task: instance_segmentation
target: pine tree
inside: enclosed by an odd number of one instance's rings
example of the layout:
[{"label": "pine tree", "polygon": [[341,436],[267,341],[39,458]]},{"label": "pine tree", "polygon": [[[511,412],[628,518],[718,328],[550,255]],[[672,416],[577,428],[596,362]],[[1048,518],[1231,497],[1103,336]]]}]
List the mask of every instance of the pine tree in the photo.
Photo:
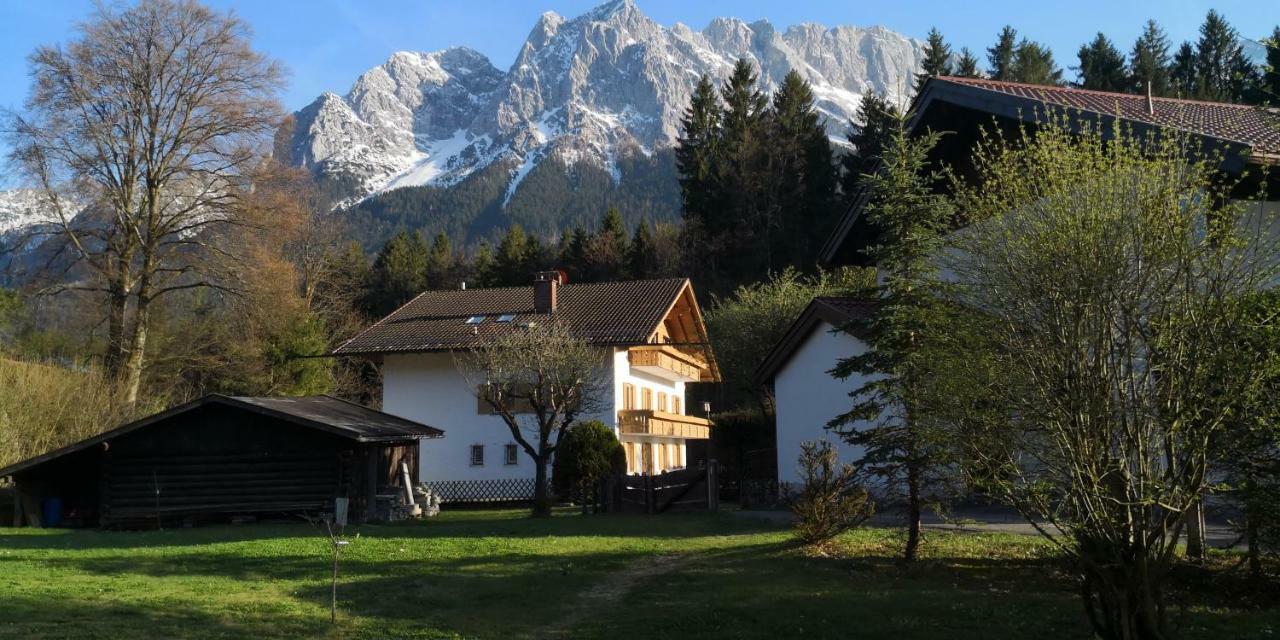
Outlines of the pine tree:
[{"label": "pine tree", "polygon": [[627,266],[628,270],[628,277],[634,279],[647,279],[655,277],[655,249],[651,226],[647,219],[643,219],[638,223],[628,250]]},{"label": "pine tree", "polygon": [[682,216],[688,225],[695,227],[702,225],[712,209],[719,201],[715,174],[718,157],[721,124],[723,112],[716,89],[707,75],[703,75],[695,88],[689,105],[681,121],[681,134],[677,141],[675,153],[682,198]]},{"label": "pine tree", "polygon": [[1009,81],[1013,79],[1014,66],[1017,50],[1017,32],[1012,26],[1006,25],[998,35],[997,44],[987,49],[987,54],[990,71],[990,78],[994,80]]},{"label": "pine tree", "polygon": [[1271,37],[1265,40],[1266,52],[1265,65],[1260,83],[1262,97],[1265,102],[1274,105],[1280,103],[1280,26],[1276,26],[1273,30]]},{"label": "pine tree", "polygon": [[519,224],[512,224],[499,242],[494,260],[493,280],[488,286],[518,286],[532,281],[533,273],[529,268],[531,256],[533,253],[529,238]]},{"label": "pine tree", "polygon": [[1051,49],[1044,44],[1024,39],[1017,46],[1013,67],[1010,73],[1012,81],[1040,85],[1061,85],[1063,72],[1055,63]]},{"label": "pine tree", "polygon": [[812,261],[819,238],[826,235],[835,213],[836,169],[832,159],[832,150],[809,84],[794,70],[786,75],[774,95],[769,113],[772,131],[767,149],[769,157],[767,215],[760,221],[764,232],[765,270],[772,271],[788,265],[802,264]]},{"label": "pine tree", "polygon": [[1200,28],[1200,37],[1196,45],[1196,71],[1198,86],[1197,96],[1205,99],[1232,102],[1243,100],[1252,89],[1255,81],[1253,67],[1244,54],[1237,31],[1218,13],[1211,8]]},{"label": "pine tree", "polygon": [[1169,41],[1163,29],[1153,20],[1148,20],[1142,34],[1134,43],[1129,60],[1130,71],[1128,85],[1130,90],[1139,93],[1143,93],[1150,89],[1150,93],[1155,96],[1165,96],[1170,94],[1170,74]]},{"label": "pine tree", "polygon": [[1103,33],[1099,32],[1091,42],[1081,46],[1078,52],[1079,65],[1078,70],[1080,79],[1078,85],[1085,89],[1116,92],[1123,91],[1128,83],[1125,73],[1125,60],[1121,53]]},{"label": "pine tree", "polygon": [[1170,87],[1173,94],[1183,98],[1199,96],[1200,88],[1197,67],[1196,53],[1191,43],[1184,41],[1174,56],[1170,71]]},{"label": "pine tree", "polygon": [[916,74],[914,90],[918,93],[923,87],[926,81],[931,77],[951,75],[951,47],[945,41],[940,31],[936,27],[931,29],[927,36],[921,73]]},{"label": "pine tree", "polygon": [[853,148],[852,152],[846,154],[841,161],[843,167],[841,189],[846,199],[851,199],[860,189],[863,174],[870,172],[879,159],[901,115],[896,107],[891,104],[885,97],[869,92],[863,96],[855,116],[860,123],[851,121],[847,141]]},{"label": "pine tree", "polygon": [[840,359],[832,375],[842,379],[861,373],[867,382],[851,393],[853,407],[827,425],[848,442],[863,449],[862,472],[880,478],[903,496],[908,531],[903,560],[915,561],[921,538],[921,511],[944,468],[931,436],[930,397],[934,358],[930,357],[930,337],[941,334],[937,327],[940,308],[936,297],[939,280],[937,257],[953,213],[949,199],[934,192],[933,184],[941,177],[929,169],[928,157],[940,137],[935,131],[912,137],[900,118],[885,149],[881,171],[868,176],[867,184],[872,196],[866,215],[881,231],[881,241],[871,248],[872,257],[883,276],[875,317],[859,327],[870,348],[862,354]]},{"label": "pine tree", "polygon": [[367,305],[373,315],[384,316],[427,288],[427,268],[428,250],[420,234],[402,230],[390,239],[379,253],[372,268],[371,283]]},{"label": "pine tree", "polygon": [[971,50],[966,47],[962,47],[953,74],[959,77],[968,78],[980,78],[981,74],[978,68],[978,60]]},{"label": "pine tree", "polygon": [[434,238],[428,254],[426,280],[429,287],[440,289],[453,288],[458,285],[454,281],[456,274],[457,260],[452,248],[448,235],[442,231],[437,234]]}]

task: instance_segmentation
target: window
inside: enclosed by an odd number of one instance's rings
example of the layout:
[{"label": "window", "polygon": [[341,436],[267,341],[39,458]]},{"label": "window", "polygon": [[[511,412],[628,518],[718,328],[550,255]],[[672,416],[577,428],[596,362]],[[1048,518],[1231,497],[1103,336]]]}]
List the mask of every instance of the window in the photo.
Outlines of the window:
[{"label": "window", "polygon": [[668,407],[667,406],[667,401],[668,395],[664,392],[658,392],[657,397],[657,410],[659,411],[666,412]]},{"label": "window", "polygon": [[477,325],[483,322],[486,316],[480,315],[470,316],[465,322],[465,324],[472,325]]},{"label": "window", "polygon": [[635,387],[629,383],[624,383],[623,388],[623,410],[634,410],[636,402]]},{"label": "window", "polygon": [[470,451],[470,462],[471,466],[483,466],[484,462],[484,445],[472,445]]},{"label": "window", "polygon": [[517,445],[513,444],[506,444],[504,450],[504,463],[507,465],[516,465],[518,462],[518,452]]},{"label": "window", "polygon": [[671,412],[675,414],[682,414],[681,397],[674,395],[671,398]]},{"label": "window", "polygon": [[501,323],[507,323],[512,322],[515,318],[515,314],[502,314],[496,318],[496,322]]},{"label": "window", "polygon": [[652,399],[652,391],[647,388],[641,389],[641,410],[650,410],[653,408]]}]

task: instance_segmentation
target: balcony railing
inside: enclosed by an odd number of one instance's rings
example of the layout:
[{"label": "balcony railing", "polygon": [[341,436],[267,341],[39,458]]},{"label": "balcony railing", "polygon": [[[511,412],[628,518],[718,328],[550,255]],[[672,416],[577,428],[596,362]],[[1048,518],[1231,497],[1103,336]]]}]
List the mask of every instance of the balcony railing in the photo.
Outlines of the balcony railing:
[{"label": "balcony railing", "polygon": [[702,358],[669,345],[644,345],[630,348],[628,352],[631,368],[674,381],[695,382],[704,378],[708,372],[708,365]]},{"label": "balcony railing", "polygon": [[672,437],[691,439],[709,439],[711,422],[706,419],[697,417],[650,410],[623,410],[618,413],[619,430],[622,435],[642,435]]}]

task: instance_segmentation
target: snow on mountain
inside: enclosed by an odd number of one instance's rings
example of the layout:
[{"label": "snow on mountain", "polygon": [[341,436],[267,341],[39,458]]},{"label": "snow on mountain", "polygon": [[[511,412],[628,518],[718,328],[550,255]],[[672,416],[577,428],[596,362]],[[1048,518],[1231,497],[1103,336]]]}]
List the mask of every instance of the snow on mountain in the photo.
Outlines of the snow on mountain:
[{"label": "snow on mountain", "polygon": [[722,82],[738,58],[748,58],[759,71],[763,88],[772,90],[792,68],[810,81],[833,137],[841,137],[863,94],[881,92],[896,102],[905,102],[922,59],[923,43],[880,27],[797,25],[780,32],[765,20],[751,23],[720,17],[699,32],[679,23],[667,28],[644,15],[631,0],[613,0],[571,20],[549,11],[535,23],[509,70],[500,72],[484,55],[463,46],[430,53],[399,52],[359,77],[345,96],[327,93],[296,113],[291,148],[294,162],[347,187],[349,202],[387,190],[414,185],[453,185],[475,171],[500,161],[512,174],[505,199],[510,200],[523,178],[540,162],[554,156],[567,165],[589,161],[622,179],[615,160],[622,154],[651,152],[672,146],[679,132],[679,119],[701,74]]}]

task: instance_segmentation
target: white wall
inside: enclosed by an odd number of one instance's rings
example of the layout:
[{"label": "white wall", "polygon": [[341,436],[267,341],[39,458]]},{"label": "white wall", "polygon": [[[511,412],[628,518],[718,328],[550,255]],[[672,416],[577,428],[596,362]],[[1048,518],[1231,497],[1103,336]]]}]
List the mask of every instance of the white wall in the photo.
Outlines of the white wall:
[{"label": "white wall", "polygon": [[864,378],[856,374],[845,380],[838,380],[828,373],[840,359],[864,353],[867,349],[865,343],[844,332],[832,332],[833,326],[821,321],[775,377],[776,423],[778,480],[783,483],[797,483],[801,479],[798,462],[803,442],[824,439],[836,445],[841,463],[857,461],[862,455],[862,449],[845,444],[838,435],[825,429],[828,421],[851,408],[853,401],[847,393],[862,386]]}]

